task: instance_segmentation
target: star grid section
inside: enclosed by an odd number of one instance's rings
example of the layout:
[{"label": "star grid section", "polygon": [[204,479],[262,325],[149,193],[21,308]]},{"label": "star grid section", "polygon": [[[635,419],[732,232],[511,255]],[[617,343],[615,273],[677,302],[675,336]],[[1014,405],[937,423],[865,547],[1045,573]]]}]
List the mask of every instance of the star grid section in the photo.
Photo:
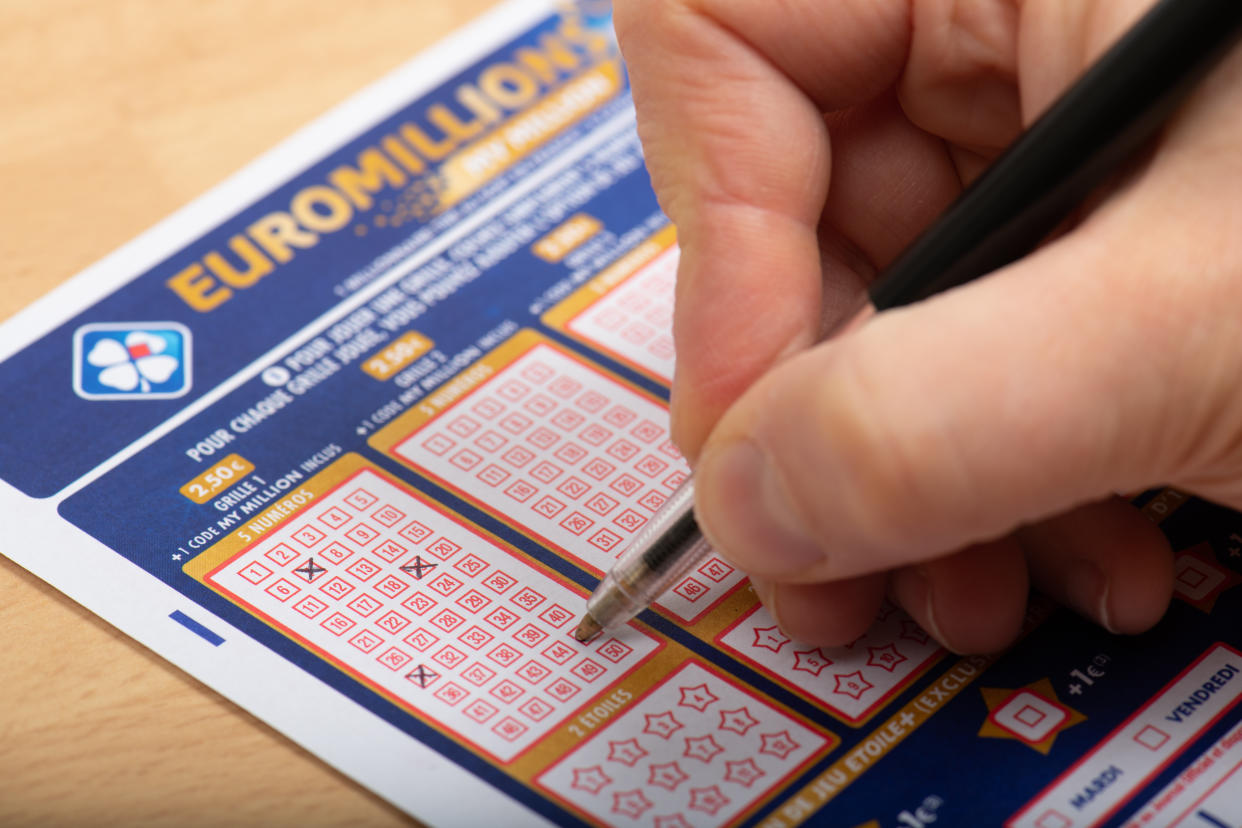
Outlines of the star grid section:
[{"label": "star grid section", "polygon": [[583,646],[571,636],[582,596],[413,495],[366,469],[284,522],[272,535],[240,552],[207,575],[206,580],[258,615],[327,655],[355,675],[497,759],[507,762],[547,733],[578,706],[649,657],[661,645],[636,629],[622,641],[610,636]]},{"label": "star grid section", "polygon": [[691,661],[572,753],[538,777],[536,783],[604,825],[620,828],[726,825],[784,783],[830,742],[824,734],[815,732],[748,689]]},{"label": "star grid section", "polygon": [[885,601],[871,630],[847,646],[831,648],[802,645],[784,635],[765,608],[758,606],[719,636],[715,642],[723,649],[793,690],[818,700],[831,712],[852,724],[862,721],[903,688],[944,652],[938,643],[904,612]]},{"label": "star grid section", "polygon": [[[462,492],[485,508],[518,525],[600,575],[610,568],[635,534],[686,478],[689,468],[668,437],[666,409],[589,365],[540,342],[396,445],[393,452],[432,478]],[[655,605],[685,622],[692,622],[741,582],[742,574],[713,554],[677,584]]]},{"label": "star grid section", "polygon": [[673,245],[569,321],[566,327],[574,334],[635,365],[667,383],[671,383],[675,361],[674,343],[671,332],[675,281],[680,249]]}]

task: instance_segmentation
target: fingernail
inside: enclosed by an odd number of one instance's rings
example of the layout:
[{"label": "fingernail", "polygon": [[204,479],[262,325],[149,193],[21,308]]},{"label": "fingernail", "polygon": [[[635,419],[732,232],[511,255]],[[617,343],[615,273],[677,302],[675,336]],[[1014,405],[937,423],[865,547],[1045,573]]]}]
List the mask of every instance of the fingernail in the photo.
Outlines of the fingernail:
[{"label": "fingernail", "polygon": [[1109,592],[1108,583],[1101,569],[1090,561],[1078,561],[1070,569],[1066,586],[1066,594],[1075,609],[1084,615],[1095,620],[1108,631],[1114,632],[1108,605]]},{"label": "fingernail", "polygon": [[897,589],[899,601],[910,611],[915,607],[922,607],[922,616],[919,622],[929,634],[938,641],[948,650],[955,653],[961,652],[945,636],[937,619],[930,579],[922,568],[913,568],[900,573],[893,582]]},{"label": "fingernail", "polygon": [[787,635],[789,635],[780,617],[777,597],[778,591],[775,584],[760,578],[751,577],[751,583],[757,596],[779,629]]},{"label": "fingernail", "polygon": [[750,439],[741,439],[721,447],[709,449],[703,456],[696,473],[697,508],[696,515],[704,532],[716,548],[743,570],[770,577],[792,574],[822,560],[823,554],[795,511],[778,473],[763,451]]}]

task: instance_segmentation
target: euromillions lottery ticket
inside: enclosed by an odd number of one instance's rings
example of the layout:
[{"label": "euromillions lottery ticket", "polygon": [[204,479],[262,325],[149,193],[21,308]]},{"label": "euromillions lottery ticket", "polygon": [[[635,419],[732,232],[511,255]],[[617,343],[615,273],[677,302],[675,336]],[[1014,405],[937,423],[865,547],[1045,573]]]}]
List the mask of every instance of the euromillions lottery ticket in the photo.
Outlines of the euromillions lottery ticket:
[{"label": "euromillions lottery ticket", "polygon": [[667,396],[674,358],[670,321],[678,242],[650,191],[607,7],[515,0],[352,99],[193,204],[2,326],[0,341],[0,550],[417,818],[435,825],[777,826],[1242,826],[1242,519],[1167,490],[1137,500],[1178,549],[1176,595],[1167,619],[1146,636],[1119,639],[1037,600],[1018,644],[996,657],[961,657],[945,651],[897,607],[885,606],[872,629],[845,648],[810,647],[784,636],[736,568],[713,554],[628,627],[584,645],[570,635],[591,588],[689,471],[668,433]]}]

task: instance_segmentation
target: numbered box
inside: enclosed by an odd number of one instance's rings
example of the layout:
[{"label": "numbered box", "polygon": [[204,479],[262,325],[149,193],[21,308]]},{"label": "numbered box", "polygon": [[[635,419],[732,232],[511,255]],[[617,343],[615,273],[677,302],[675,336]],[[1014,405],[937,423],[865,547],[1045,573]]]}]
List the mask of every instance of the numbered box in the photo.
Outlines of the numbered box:
[{"label": "numbered box", "polygon": [[[464,743],[500,761],[510,761],[574,712],[575,707],[649,658],[661,644],[636,628],[602,650],[597,643],[583,645],[570,636],[575,616],[570,608],[584,605],[585,596],[411,490],[367,468],[251,545],[205,574],[206,583],[435,726],[449,731]],[[305,531],[311,517],[319,539]],[[310,551],[293,552],[309,541]]]},{"label": "numbered box", "polygon": [[[666,407],[532,332],[523,332],[484,359],[494,373],[438,412],[414,410],[384,430],[375,442],[376,446],[601,576],[685,478],[689,469],[669,440]],[[694,622],[743,581],[742,575],[717,559],[712,578],[691,573],[656,605],[682,622]],[[451,440],[455,448],[439,450]]]}]

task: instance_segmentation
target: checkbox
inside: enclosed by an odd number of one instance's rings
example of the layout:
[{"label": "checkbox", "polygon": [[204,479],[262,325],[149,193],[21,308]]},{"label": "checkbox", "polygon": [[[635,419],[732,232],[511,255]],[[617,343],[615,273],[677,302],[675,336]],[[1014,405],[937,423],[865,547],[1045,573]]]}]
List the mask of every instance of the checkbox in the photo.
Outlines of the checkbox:
[{"label": "checkbox", "polygon": [[1139,744],[1153,751],[1160,749],[1171,738],[1168,734],[1148,724],[1134,736],[1134,740]]},{"label": "checkbox", "polygon": [[1028,705],[1015,714],[1015,719],[1030,728],[1035,728],[1048,714],[1030,705]]},{"label": "checkbox", "polygon": [[1179,574],[1177,579],[1179,583],[1191,589],[1197,588],[1207,579],[1207,575],[1198,569],[1188,567]]},{"label": "checkbox", "polygon": [[1055,811],[1048,811],[1039,817],[1036,821],[1037,828],[1069,828],[1072,824],[1071,820]]},{"label": "checkbox", "polygon": [[1059,726],[1069,719],[1069,712],[1067,708],[1028,689],[1023,689],[1014,693],[1008,700],[992,711],[989,717],[995,724],[1019,739],[1029,744],[1037,744],[1053,735]]},{"label": "checkbox", "polygon": [[1175,564],[1175,573],[1174,586],[1175,592],[1185,599],[1191,601],[1203,600],[1213,593],[1225,580],[1225,573],[1218,568],[1190,554],[1180,555]]}]

